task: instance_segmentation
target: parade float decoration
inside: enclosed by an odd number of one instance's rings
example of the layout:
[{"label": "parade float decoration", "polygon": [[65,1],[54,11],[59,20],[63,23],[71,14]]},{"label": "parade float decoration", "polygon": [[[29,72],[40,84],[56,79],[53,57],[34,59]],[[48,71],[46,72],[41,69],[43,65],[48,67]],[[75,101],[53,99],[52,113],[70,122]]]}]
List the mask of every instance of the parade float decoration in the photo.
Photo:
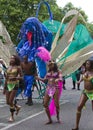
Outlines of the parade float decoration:
[{"label": "parade float decoration", "polygon": [[[46,62],[50,60],[51,58],[55,60],[58,65],[59,69],[63,70],[62,71],[63,76],[65,76],[65,77],[69,75],[78,69],[86,60],[90,58],[93,53],[93,40],[90,35],[87,29],[87,24],[86,26],[81,24],[77,24],[78,17],[81,17],[85,23],[86,24],[86,23],[83,17],[80,13],[80,12],[76,10],[72,10],[68,11],[64,17],[63,17],[61,22],[54,20],[50,8],[49,4],[46,2],[42,1],[42,2],[40,2],[36,15],[36,17],[30,17],[26,19],[23,23],[19,33],[18,38],[20,41],[17,46],[16,49],[16,51],[22,61],[23,56],[26,55],[28,56],[28,60],[31,61],[35,60],[37,65],[38,71],[39,76],[43,78],[45,76],[46,72]],[[47,6],[49,11],[50,17],[48,20],[43,21],[43,23],[42,24],[38,18],[38,12],[40,7],[42,3],[43,3]],[[6,50],[7,46],[6,48],[7,45],[2,44],[0,40],[1,47],[2,46],[0,49],[0,54],[2,55],[3,53],[3,57],[2,58],[8,63],[10,55],[11,55],[10,50],[11,49],[8,49]],[[67,18],[72,15],[74,17],[69,21],[70,22],[65,24],[64,21]],[[12,45],[14,44],[9,45],[14,49]],[[5,50],[4,52],[5,49],[7,53],[4,54]],[[54,27],[55,25],[55,29]]]},{"label": "parade float decoration", "polygon": [[2,58],[7,67],[9,64],[9,60],[11,56],[11,55],[16,53],[15,47],[12,41],[8,32],[6,28],[2,22],[1,20],[0,23],[0,58]]},{"label": "parade float decoration", "polygon": [[[20,40],[20,41],[17,47],[17,52],[21,60],[22,60],[23,56],[26,55],[28,56],[28,59],[30,62],[34,60],[36,61],[38,72],[40,77],[44,77],[46,73],[46,58],[45,58],[47,54],[47,61],[50,60],[50,56],[49,51],[51,50],[52,38],[52,34],[39,20],[35,17],[29,17],[31,18],[27,18],[25,22],[23,23],[19,34],[18,37]],[[43,52],[42,51],[44,52],[43,55],[39,55]],[[41,67],[42,65],[43,67],[43,68]]]}]

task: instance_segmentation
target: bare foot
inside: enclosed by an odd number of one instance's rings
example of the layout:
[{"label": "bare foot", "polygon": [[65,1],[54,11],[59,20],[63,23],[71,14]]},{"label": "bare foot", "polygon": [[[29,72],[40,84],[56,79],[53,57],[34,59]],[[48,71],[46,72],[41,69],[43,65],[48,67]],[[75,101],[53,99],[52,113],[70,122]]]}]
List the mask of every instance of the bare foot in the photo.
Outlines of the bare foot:
[{"label": "bare foot", "polygon": [[14,118],[12,117],[10,117],[8,121],[9,122],[14,122]]},{"label": "bare foot", "polygon": [[59,123],[62,124],[62,121],[60,119],[56,121]]},{"label": "bare foot", "polygon": [[57,117],[57,121],[58,123],[62,123],[62,122],[59,117],[58,115]]},{"label": "bare foot", "polygon": [[50,122],[49,120],[46,124],[45,122],[46,125],[52,124],[52,120]]},{"label": "bare foot", "polygon": [[74,130],[79,130],[79,128],[73,128],[75,129],[71,129]]},{"label": "bare foot", "polygon": [[16,113],[15,113],[17,116],[21,108],[21,106],[18,106],[16,109]]}]

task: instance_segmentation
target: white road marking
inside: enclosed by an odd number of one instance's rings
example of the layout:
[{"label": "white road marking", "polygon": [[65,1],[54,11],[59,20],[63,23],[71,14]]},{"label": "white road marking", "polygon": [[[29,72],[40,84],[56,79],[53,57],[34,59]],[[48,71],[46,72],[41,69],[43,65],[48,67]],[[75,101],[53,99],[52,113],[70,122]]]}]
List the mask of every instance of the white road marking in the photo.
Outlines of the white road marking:
[{"label": "white road marking", "polygon": [[0,123],[0,126],[7,126],[7,124],[5,123]]},{"label": "white road marking", "polygon": [[28,120],[41,114],[45,111],[44,110],[42,111],[41,111],[37,113],[26,118],[21,120],[21,121],[11,124],[1,129],[1,130],[5,130],[9,129],[9,128],[19,124]]},{"label": "white road marking", "polygon": [[[1,129],[2,130],[6,130],[10,128],[19,124],[28,120],[41,114],[45,111],[43,110],[39,112],[26,118],[19,121],[15,123],[11,124],[10,124],[7,126]],[[65,100],[61,102],[60,105],[64,104],[70,101],[66,100]]]},{"label": "white road marking", "polygon": [[7,106],[8,105],[0,105],[0,108]]},{"label": "white road marking", "polygon": [[6,104],[6,100],[4,99],[0,99],[0,108],[3,107],[8,106]]}]

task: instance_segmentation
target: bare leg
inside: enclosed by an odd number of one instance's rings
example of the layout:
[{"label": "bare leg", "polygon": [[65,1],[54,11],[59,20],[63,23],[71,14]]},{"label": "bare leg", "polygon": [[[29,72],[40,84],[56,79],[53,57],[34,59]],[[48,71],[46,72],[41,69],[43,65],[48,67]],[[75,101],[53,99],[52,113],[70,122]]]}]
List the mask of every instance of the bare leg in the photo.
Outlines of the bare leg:
[{"label": "bare leg", "polygon": [[9,101],[10,109],[11,115],[9,121],[12,121],[10,122],[14,121],[14,114],[15,110],[14,99],[16,95],[17,90],[13,90],[10,92]]},{"label": "bare leg", "polygon": [[17,101],[15,97],[14,104],[16,112],[15,114],[18,115],[19,111],[20,111],[21,107],[20,105],[17,105]]},{"label": "bare leg", "polygon": [[54,95],[54,99],[56,107],[57,119],[58,122],[61,123],[59,115],[59,109],[60,111],[59,102],[59,89],[57,89]]},{"label": "bare leg", "polygon": [[9,105],[10,105],[9,102],[11,92],[7,91],[6,92],[6,104]]},{"label": "bare leg", "polygon": [[13,122],[14,121],[13,114],[14,111],[12,110],[14,110],[12,105],[11,107],[10,104],[10,100],[11,92],[7,91],[6,92],[6,102],[10,107],[11,117],[10,115],[9,122]]},{"label": "bare leg", "polygon": [[15,113],[17,116],[21,108],[21,106],[20,106],[16,104],[15,103],[16,113]]},{"label": "bare leg", "polygon": [[13,122],[14,121],[14,117],[15,107],[14,106],[12,107],[11,105],[10,110],[11,114],[9,120],[9,122]]},{"label": "bare leg", "polygon": [[81,112],[83,107],[88,99],[86,96],[87,95],[82,94],[80,98],[79,104],[77,109],[76,120],[76,127],[73,129],[71,130],[79,130],[79,124],[81,116]]},{"label": "bare leg", "polygon": [[52,123],[52,119],[51,118],[49,109],[48,105],[50,100],[50,96],[49,98],[48,94],[45,94],[44,99],[44,105],[46,113],[48,117],[48,121],[49,120],[46,124],[51,124]]}]

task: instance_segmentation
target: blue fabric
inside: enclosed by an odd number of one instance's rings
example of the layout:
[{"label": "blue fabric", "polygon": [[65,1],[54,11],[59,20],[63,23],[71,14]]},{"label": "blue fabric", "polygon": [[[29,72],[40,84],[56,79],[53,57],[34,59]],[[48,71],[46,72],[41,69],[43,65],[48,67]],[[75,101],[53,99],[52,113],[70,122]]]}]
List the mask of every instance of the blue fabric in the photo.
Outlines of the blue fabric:
[{"label": "blue fabric", "polygon": [[22,91],[21,88],[18,88],[18,90],[16,94],[16,98],[19,94],[21,94]]},{"label": "blue fabric", "polygon": [[41,78],[44,78],[47,72],[46,65],[46,63],[39,58],[37,57],[35,60],[36,62],[38,74]]},{"label": "blue fabric", "polygon": [[24,43],[26,42],[24,41],[27,41],[22,39],[19,43],[18,42],[17,49],[16,48],[17,52],[22,48]]},{"label": "blue fabric", "polygon": [[36,50],[33,46],[29,46],[28,40],[27,42],[25,42],[22,48],[21,47],[18,53],[20,57],[24,57],[22,56],[27,55],[28,56],[28,60],[31,61],[34,59],[35,54]]},{"label": "blue fabric", "polygon": [[24,80],[25,84],[24,95],[27,97],[31,97],[32,95],[32,89],[31,91],[34,79],[34,76],[26,75],[24,75]]},{"label": "blue fabric", "polygon": [[40,24],[42,25],[42,29],[44,33],[46,40],[46,44],[45,48],[49,51],[51,50],[51,48],[53,40],[53,36],[52,32],[48,30],[46,26],[44,24]]},{"label": "blue fabric", "polygon": [[[51,49],[53,35],[52,34],[37,18],[33,17],[28,17],[30,18],[27,18],[25,22],[24,22],[22,26],[19,34],[18,37],[21,41],[19,43],[17,47],[17,52],[21,59],[24,55],[28,55],[29,61],[33,60],[35,57],[34,58],[36,50],[36,49],[41,46],[45,47],[46,49],[50,51]],[[29,45],[29,41],[27,39],[27,33],[30,32],[32,33],[31,46]]]},{"label": "blue fabric", "polygon": [[36,16],[38,19],[38,15],[41,5],[44,4],[45,4],[48,10],[48,12],[50,16],[50,20],[53,20],[53,15],[51,11],[51,9],[49,3],[45,1],[41,1],[38,5],[38,7],[36,12]]},{"label": "blue fabric", "polygon": [[46,43],[46,40],[44,35],[40,21],[36,18],[32,17],[28,17],[30,18],[26,18],[28,19],[24,22],[20,31],[19,37],[21,37],[21,39],[26,39],[27,32],[32,32],[33,36],[32,37],[32,45],[33,43],[35,48],[36,46],[36,48],[43,45],[43,47]]}]

